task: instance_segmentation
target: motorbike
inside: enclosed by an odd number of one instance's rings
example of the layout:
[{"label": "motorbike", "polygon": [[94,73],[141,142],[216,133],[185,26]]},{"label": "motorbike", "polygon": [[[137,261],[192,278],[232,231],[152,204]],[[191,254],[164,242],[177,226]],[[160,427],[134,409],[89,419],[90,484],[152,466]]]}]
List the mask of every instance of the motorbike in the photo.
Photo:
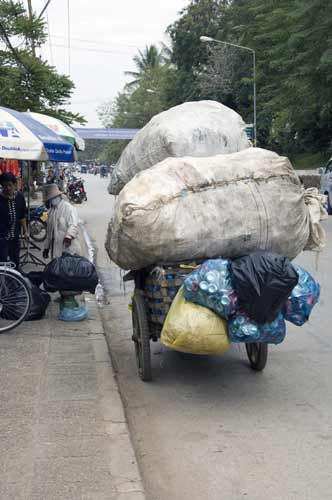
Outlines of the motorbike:
[{"label": "motorbike", "polygon": [[47,229],[48,211],[45,205],[41,205],[33,210],[30,215],[29,228],[29,232],[30,236],[33,240],[37,242],[41,242],[45,240],[47,235]]},{"label": "motorbike", "polygon": [[68,184],[67,189],[67,193],[70,201],[71,201],[75,203],[82,203],[83,201],[87,201],[87,195],[84,186],[84,181],[80,179],[73,178]]}]

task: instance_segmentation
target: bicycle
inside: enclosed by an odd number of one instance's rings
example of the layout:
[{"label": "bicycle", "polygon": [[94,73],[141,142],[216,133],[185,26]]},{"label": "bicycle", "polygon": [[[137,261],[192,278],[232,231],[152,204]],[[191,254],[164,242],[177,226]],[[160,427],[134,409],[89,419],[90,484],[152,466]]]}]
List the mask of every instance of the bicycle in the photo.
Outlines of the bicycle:
[{"label": "bicycle", "polygon": [[31,290],[29,284],[21,274],[15,269],[15,264],[8,262],[0,262],[0,334],[7,332],[13,329],[23,322],[27,315],[30,309],[32,301]]}]

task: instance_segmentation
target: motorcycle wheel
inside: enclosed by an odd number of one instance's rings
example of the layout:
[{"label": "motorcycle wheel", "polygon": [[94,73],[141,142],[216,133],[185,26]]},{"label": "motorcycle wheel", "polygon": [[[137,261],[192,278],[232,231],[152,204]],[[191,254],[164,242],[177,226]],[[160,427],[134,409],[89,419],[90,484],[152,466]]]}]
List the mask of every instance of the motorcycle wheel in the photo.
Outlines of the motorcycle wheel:
[{"label": "motorcycle wheel", "polygon": [[34,241],[41,242],[45,240],[47,235],[47,223],[39,220],[31,220],[29,226],[29,232],[30,236]]}]

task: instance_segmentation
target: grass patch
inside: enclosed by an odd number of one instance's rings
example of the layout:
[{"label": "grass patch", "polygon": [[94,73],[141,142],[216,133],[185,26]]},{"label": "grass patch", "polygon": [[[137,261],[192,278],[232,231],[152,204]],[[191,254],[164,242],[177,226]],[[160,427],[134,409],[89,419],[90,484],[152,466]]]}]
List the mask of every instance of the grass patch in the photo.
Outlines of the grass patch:
[{"label": "grass patch", "polygon": [[324,152],[322,153],[306,153],[300,154],[290,158],[293,166],[296,169],[315,169],[324,166],[328,160],[330,156],[328,153]]}]

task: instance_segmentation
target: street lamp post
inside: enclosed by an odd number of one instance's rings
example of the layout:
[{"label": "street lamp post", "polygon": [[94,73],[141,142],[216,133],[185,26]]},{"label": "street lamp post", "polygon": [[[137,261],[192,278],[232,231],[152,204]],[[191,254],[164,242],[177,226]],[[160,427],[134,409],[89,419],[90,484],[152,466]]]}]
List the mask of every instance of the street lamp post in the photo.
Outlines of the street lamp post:
[{"label": "street lamp post", "polygon": [[231,46],[249,51],[252,53],[253,59],[253,95],[254,115],[253,119],[254,131],[254,144],[256,147],[256,141],[257,137],[256,130],[257,117],[256,110],[256,57],[255,50],[251,48],[244,46],[239,45],[224,41],[219,40],[206,36],[201,36],[200,39],[201,42],[208,43],[212,42]]}]

